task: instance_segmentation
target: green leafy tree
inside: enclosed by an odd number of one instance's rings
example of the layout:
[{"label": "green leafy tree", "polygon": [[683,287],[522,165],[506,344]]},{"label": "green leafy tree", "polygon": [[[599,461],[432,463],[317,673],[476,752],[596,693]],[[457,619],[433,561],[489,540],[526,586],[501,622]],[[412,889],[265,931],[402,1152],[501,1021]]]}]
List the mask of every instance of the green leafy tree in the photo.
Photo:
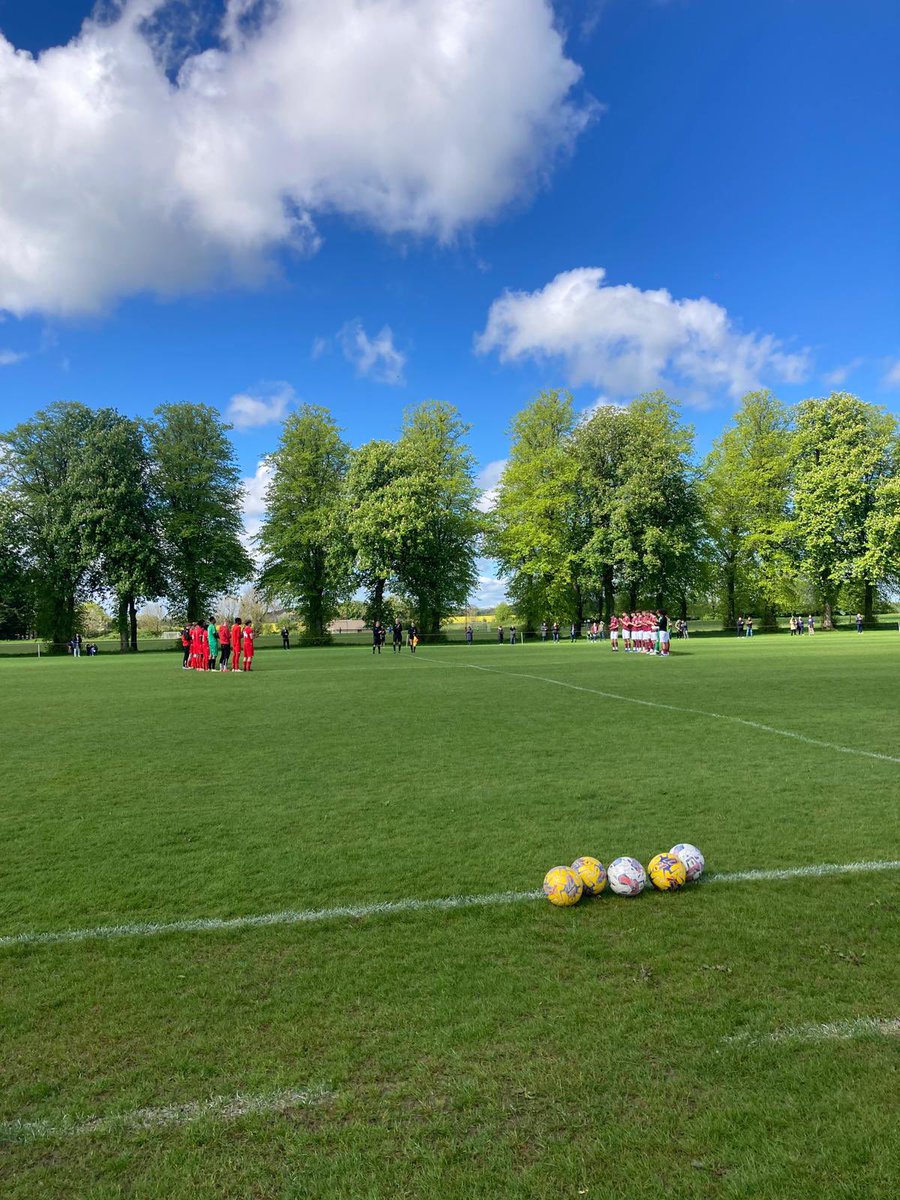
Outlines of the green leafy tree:
[{"label": "green leafy tree", "polygon": [[396,444],[383,440],[373,440],[350,452],[342,502],[346,529],[352,549],[356,582],[366,590],[368,597],[364,616],[370,623],[387,621],[386,590],[390,582],[396,578],[401,548],[400,530],[394,506],[400,463]]},{"label": "green leafy tree", "polygon": [[610,523],[611,550],[633,610],[641,597],[655,606],[677,603],[684,615],[688,596],[701,562],[701,510],[694,469],[691,462],[693,430],[680,424],[676,407],[663,392],[657,391],[637,397],[627,409],[622,451]]},{"label": "green leafy tree", "polygon": [[398,538],[396,574],[397,589],[411,599],[420,631],[437,635],[443,619],[466,604],[476,581],[476,552],[483,519],[475,504],[479,494],[474,479],[474,460],[465,442],[469,427],[461,421],[455,408],[447,403],[428,401],[408,412],[396,450],[397,474],[387,491],[387,517]]},{"label": "green leafy tree", "polygon": [[[849,393],[838,392],[823,399],[808,399],[797,406],[794,457],[793,527],[803,570],[815,584],[823,606],[823,628],[833,628],[833,607],[842,585],[851,580],[862,580],[871,590],[897,567],[890,550],[896,503],[897,427],[893,416]],[[880,537],[887,537],[886,552],[874,542]],[[872,592],[867,592],[867,608],[871,611]]]},{"label": "green leafy tree", "polygon": [[271,457],[272,475],[266,494],[267,514],[257,540],[264,556],[260,580],[262,591],[297,609],[309,637],[322,639],[350,585],[351,559],[346,531],[341,522],[343,490],[349,451],[330,413],[323,408],[305,404],[285,421],[278,449]]},{"label": "green leafy tree", "polygon": [[703,466],[700,493],[718,608],[725,627],[733,627],[739,610],[761,609],[763,625],[774,625],[777,605],[792,602],[794,564],[789,553],[788,517],[791,475],[791,437],[787,410],[770,392],[747,393],[730,426],[715,443]]},{"label": "green leafy tree", "polygon": [[159,505],[163,552],[165,557],[170,608],[192,620],[207,618],[212,611],[215,597],[249,578],[254,567],[242,543],[242,485],[234,450],[228,438],[228,429],[214,409],[202,404],[166,404],[155,409],[155,419],[148,428],[154,473],[154,486]]},{"label": "green leafy tree", "polygon": [[589,519],[586,531],[586,539],[581,555],[585,577],[599,600],[599,610],[608,623],[615,606],[615,595],[619,580],[619,565],[616,560],[615,525],[617,514],[617,493],[624,468],[630,425],[629,410],[617,405],[599,405],[575,429],[574,448],[579,470],[578,492],[582,511]]},{"label": "green leafy tree", "polygon": [[138,624],[137,605],[161,595],[166,587],[161,548],[161,510],[153,489],[153,467],[143,425],[108,408],[97,411],[74,468],[79,484],[78,518],[84,542],[93,559],[89,577],[93,588],[116,596],[116,618],[122,651],[137,651]]},{"label": "green leafy tree", "polygon": [[551,389],[543,392],[513,420],[510,454],[498,487],[496,504],[489,522],[488,551],[497,561],[511,601],[529,628],[549,616],[558,620],[583,619],[585,596],[584,550],[589,537],[588,516],[579,487],[579,464],[572,446],[575,418],[570,393]]},{"label": "green leafy tree", "polygon": [[6,491],[0,491],[0,639],[11,639],[27,636],[33,624],[33,608],[32,583],[23,548],[24,532],[11,496]]},{"label": "green leafy tree", "polygon": [[33,582],[34,618],[37,634],[58,648],[69,641],[77,629],[78,603],[85,597],[92,556],[80,523],[81,504],[84,494],[84,475],[76,467],[93,428],[94,412],[80,403],[56,403],[1,437],[3,483],[17,514],[16,531],[21,535],[25,559]]}]

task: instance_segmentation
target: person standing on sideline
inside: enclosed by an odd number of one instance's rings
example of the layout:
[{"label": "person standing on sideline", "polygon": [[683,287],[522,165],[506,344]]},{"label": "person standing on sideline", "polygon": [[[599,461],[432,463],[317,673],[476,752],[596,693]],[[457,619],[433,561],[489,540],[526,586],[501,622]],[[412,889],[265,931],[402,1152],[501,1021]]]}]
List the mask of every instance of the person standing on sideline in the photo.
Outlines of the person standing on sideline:
[{"label": "person standing on sideline", "polygon": [[601,641],[605,640],[605,635],[606,631],[605,622],[601,619],[598,623],[598,632],[599,640]]},{"label": "person standing on sideline", "polygon": [[547,624],[544,620],[541,625],[541,641],[546,642],[547,638],[548,628]]},{"label": "person standing on sideline", "polygon": [[576,639],[576,623],[573,621],[570,626],[570,642],[574,643]]},{"label": "person standing on sideline", "polygon": [[231,671],[238,672],[241,668],[240,660],[241,656],[242,634],[241,620],[237,619],[231,629]]},{"label": "person standing on sideline", "polygon": [[814,619],[811,613],[808,616],[807,625],[808,633],[810,636],[814,635],[815,630],[814,623]]},{"label": "person standing on sideline", "polygon": [[792,637],[796,635],[796,616],[792,613],[789,619],[789,632]]},{"label": "person standing on sideline", "polygon": [[380,655],[382,646],[381,627],[378,621],[375,621],[373,625],[373,640],[372,653]]},{"label": "person standing on sideline", "polygon": [[555,642],[559,642],[559,637],[560,631],[558,622],[554,621],[552,628],[552,640]]},{"label": "person standing on sideline", "polygon": [[244,623],[244,627],[242,633],[243,669],[246,672],[251,671],[254,652],[254,635],[251,622],[248,618]]},{"label": "person standing on sideline", "polygon": [[745,626],[745,636],[749,638],[753,636],[753,620],[752,615],[748,615],[746,619]]},{"label": "person standing on sideline", "polygon": [[505,639],[504,638],[504,628],[502,625],[498,627],[498,643],[503,644]]},{"label": "person standing on sideline", "polygon": [[860,635],[863,631],[863,618],[862,614],[858,612],[855,619],[856,625],[856,632]]},{"label": "person standing on sideline", "polygon": [[76,633],[72,640],[72,650],[73,656],[79,658],[81,657],[82,637],[80,633]]},{"label": "person standing on sideline", "polygon": [[414,622],[411,621],[408,626],[407,635],[407,644],[411,653],[415,653],[418,642],[417,628]]},{"label": "person standing on sideline", "polygon": [[397,653],[402,652],[402,640],[403,638],[402,625],[399,619],[395,619],[392,628],[392,652]]},{"label": "person standing on sideline", "polygon": [[231,629],[227,620],[224,619],[218,630],[220,650],[219,667],[220,672],[228,670],[231,647]]},{"label": "person standing on sideline", "polygon": [[215,670],[217,665],[217,660],[219,652],[219,647],[218,630],[213,617],[210,617],[207,629],[207,633],[209,652],[208,669]]},{"label": "person standing on sideline", "polygon": [[285,649],[290,649],[290,632],[287,626],[281,628],[282,647]]},{"label": "person standing on sideline", "polygon": [[465,640],[467,645],[473,645],[473,631],[471,625],[467,624],[465,630]]},{"label": "person standing on sideline", "polygon": [[515,644],[517,639],[517,627],[514,625],[510,627],[509,644]]},{"label": "person standing on sideline", "polygon": [[739,615],[737,619],[737,636],[739,637],[743,636],[744,632],[744,619],[743,615]]}]

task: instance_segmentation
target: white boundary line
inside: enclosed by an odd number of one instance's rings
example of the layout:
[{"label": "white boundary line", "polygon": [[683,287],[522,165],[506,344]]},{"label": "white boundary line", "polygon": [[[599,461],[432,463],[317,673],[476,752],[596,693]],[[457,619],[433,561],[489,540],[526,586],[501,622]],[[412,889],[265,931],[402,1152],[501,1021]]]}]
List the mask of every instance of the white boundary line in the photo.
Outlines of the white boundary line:
[{"label": "white boundary line", "polygon": [[[187,933],[236,930],[428,911],[441,911],[512,904],[539,899],[544,893],[540,890],[422,899],[413,898],[360,905],[308,910],[288,910],[266,914],[234,917],[185,919],[168,922],[144,922],[54,931],[30,931],[0,936],[0,949],[18,946],[48,945],[121,938],[158,936],[171,933]],[[783,881],[801,878],[900,870],[900,860],[854,862],[845,864],[818,864],[789,868],[717,874],[702,877],[701,884]]]},{"label": "white boundary line", "polygon": [[466,669],[471,669],[493,674],[528,679],[635,705],[726,721],[759,731],[798,741],[806,744],[839,752],[892,763],[900,765],[900,757],[839,744],[727,714],[643,699],[584,686],[530,673],[509,671],[472,664],[451,664]]},{"label": "white boundary line", "polygon": [[23,1120],[0,1122],[0,1142],[21,1142],[107,1133],[116,1131],[148,1130],[168,1126],[180,1126],[207,1118],[222,1121],[229,1121],[252,1115],[284,1112],[290,1109],[320,1104],[332,1098],[333,1094],[323,1089],[291,1089],[282,1091],[251,1095],[240,1094],[230,1097],[215,1096],[202,1101],[140,1109],[107,1116],[94,1116],[82,1119],[65,1118],[57,1122],[46,1120],[31,1121]]},{"label": "white boundary line", "polygon": [[826,1023],[780,1028],[766,1034],[757,1034],[747,1031],[724,1038],[725,1044],[753,1046],[788,1042],[811,1043],[833,1040],[844,1041],[867,1035],[886,1036],[900,1036],[900,1018],[885,1018],[862,1017]]}]

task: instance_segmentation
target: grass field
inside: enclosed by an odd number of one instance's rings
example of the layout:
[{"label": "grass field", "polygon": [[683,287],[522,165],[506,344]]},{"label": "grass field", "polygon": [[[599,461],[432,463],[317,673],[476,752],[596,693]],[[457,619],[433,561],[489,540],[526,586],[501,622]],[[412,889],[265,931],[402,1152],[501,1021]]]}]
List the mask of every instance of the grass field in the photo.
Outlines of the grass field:
[{"label": "grass field", "polygon": [[[900,636],[842,634],[676,643],[670,661],[613,654],[606,645],[453,646],[373,659],[368,649],[259,653],[251,676],[182,673],[174,656],[0,662],[3,779],[0,872],[0,1192],[5,1200],[148,1198],[402,1200],[629,1196],[875,1199],[894,1195],[900,1168],[896,1113],[900,1071],[900,745],[897,740]],[[547,868],[581,854],[650,856],[684,839],[704,849],[709,876],[872,860],[895,868],[773,879],[728,879],[628,901],[609,895],[560,911],[538,899],[497,896],[536,890]],[[34,933],[350,907],[363,910],[322,919],[42,941]],[[495,896],[473,905],[366,911],[384,901]]]}]

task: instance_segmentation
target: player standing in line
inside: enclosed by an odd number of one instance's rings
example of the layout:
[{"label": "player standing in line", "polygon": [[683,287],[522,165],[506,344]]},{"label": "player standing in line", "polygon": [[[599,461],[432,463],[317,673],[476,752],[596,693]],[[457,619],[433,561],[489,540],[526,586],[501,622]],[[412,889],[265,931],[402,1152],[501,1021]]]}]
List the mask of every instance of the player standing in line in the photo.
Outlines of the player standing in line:
[{"label": "player standing in line", "polygon": [[209,653],[208,669],[215,671],[219,652],[219,647],[218,630],[215,624],[214,618],[210,617],[207,629],[207,633]]},{"label": "player standing in line", "polygon": [[202,620],[199,625],[200,646],[201,658],[201,669],[205,671],[209,671],[210,653],[210,649],[206,624]]},{"label": "player standing in line", "polygon": [[381,655],[382,639],[382,631],[380,623],[377,620],[373,625],[373,641],[372,652],[374,656],[376,654]]},{"label": "player standing in line", "polygon": [[236,620],[231,630],[231,670],[235,672],[240,670],[241,642],[241,637],[242,629],[240,620]]},{"label": "player standing in line", "polygon": [[228,671],[229,660],[231,649],[231,629],[226,619],[222,623],[219,627],[218,632],[220,647],[220,654],[219,671]]},{"label": "player standing in line", "polygon": [[613,652],[618,652],[619,624],[618,617],[613,613],[610,619],[609,626],[610,645]]},{"label": "player standing in line", "polygon": [[399,619],[395,619],[392,629],[392,652],[397,653],[402,652],[402,644],[403,636],[402,625]]},{"label": "player standing in line", "polygon": [[251,622],[248,618],[244,624],[242,635],[243,663],[243,670],[248,673],[252,668],[252,661],[254,654],[254,635]]},{"label": "player standing in line", "polygon": [[665,657],[669,657],[670,644],[669,623],[666,611],[660,611],[658,615],[659,637],[659,653]]},{"label": "player standing in line", "polygon": [[619,625],[622,637],[623,649],[625,653],[630,652],[630,633],[628,615],[623,613],[619,621]]},{"label": "player standing in line", "polygon": [[183,655],[182,670],[188,669],[189,658],[190,654],[190,629],[186,626],[181,629],[181,643],[183,650]]},{"label": "player standing in line", "polygon": [[191,627],[191,664],[193,669],[197,670],[201,669],[202,657],[202,650],[199,625],[195,620]]}]

